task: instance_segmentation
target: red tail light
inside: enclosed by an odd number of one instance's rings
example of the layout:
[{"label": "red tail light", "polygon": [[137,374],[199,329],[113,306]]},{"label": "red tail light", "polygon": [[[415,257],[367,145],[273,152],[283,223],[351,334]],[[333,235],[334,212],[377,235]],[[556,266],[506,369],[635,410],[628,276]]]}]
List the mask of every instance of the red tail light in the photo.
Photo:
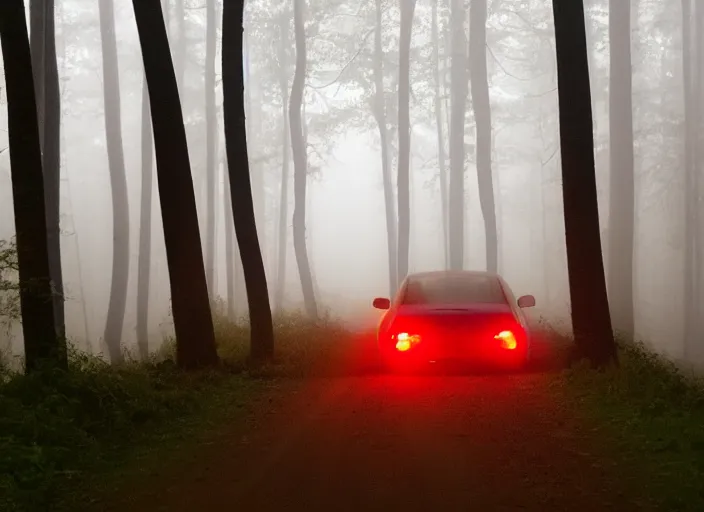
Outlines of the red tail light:
[{"label": "red tail light", "polygon": [[418,335],[403,332],[391,337],[395,342],[395,348],[400,352],[405,352],[411,349],[415,345],[421,341],[421,337]]},{"label": "red tail light", "polygon": [[518,344],[515,336],[513,332],[508,330],[506,330],[501,332],[494,336],[495,339],[500,341],[500,347],[509,350],[515,350]]}]

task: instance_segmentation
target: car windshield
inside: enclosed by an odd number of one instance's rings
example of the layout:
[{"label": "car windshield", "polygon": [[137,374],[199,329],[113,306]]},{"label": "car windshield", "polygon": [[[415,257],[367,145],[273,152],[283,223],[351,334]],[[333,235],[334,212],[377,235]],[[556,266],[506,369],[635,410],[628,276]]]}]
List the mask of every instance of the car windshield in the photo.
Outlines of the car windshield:
[{"label": "car windshield", "polygon": [[408,305],[435,304],[464,304],[479,303],[506,304],[507,300],[498,279],[492,276],[478,275],[464,275],[454,276],[429,276],[410,278],[401,304]]}]

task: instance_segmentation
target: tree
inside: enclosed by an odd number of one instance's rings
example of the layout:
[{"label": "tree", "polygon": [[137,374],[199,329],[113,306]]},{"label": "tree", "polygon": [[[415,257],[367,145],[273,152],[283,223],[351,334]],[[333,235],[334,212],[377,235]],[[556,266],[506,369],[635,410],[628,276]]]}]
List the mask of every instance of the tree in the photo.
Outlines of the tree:
[{"label": "tree", "polygon": [[568,2],[553,0],[553,6],[557,62],[564,215],[573,330],[577,347],[595,366],[602,366],[616,359],[616,347],[613,335],[607,295],[601,247],[593,146],[592,117],[583,2],[579,0]]},{"label": "tree", "polygon": [[176,31],[177,35],[174,52],[175,69],[179,91],[181,95],[185,94],[184,84],[186,63],[187,44],[186,15],[186,0],[175,0],[173,15],[177,26]]},{"label": "tree", "polygon": [[634,334],[633,273],[635,208],[634,175],[634,151],[632,97],[631,28],[631,9],[629,1],[609,0],[610,80],[609,97],[610,159],[610,182],[608,262],[608,292],[615,328],[629,335]]},{"label": "tree", "polygon": [[28,372],[34,371],[46,364],[67,368],[65,339],[56,337],[47,236],[47,224],[41,149],[31,58],[24,5],[22,0],[6,0],[0,3],[0,37],[7,89],[9,142],[20,290],[20,303],[25,349],[25,365]]},{"label": "tree", "polygon": [[445,145],[445,140],[443,126],[443,103],[441,91],[442,82],[442,78],[440,70],[439,38],[440,24],[438,18],[438,5],[441,0],[435,0],[432,6],[432,23],[431,36],[433,48],[433,66],[435,83],[434,84],[434,106],[437,137],[438,157],[438,165],[441,206],[441,217],[443,233],[444,251],[445,264],[447,267],[449,254],[448,227],[448,197]]},{"label": "tree", "polygon": [[138,267],[136,328],[138,349],[142,360],[146,360],[149,354],[148,341],[148,327],[151,251],[153,167],[153,143],[148,86],[145,77],[142,89],[142,100],[141,153],[142,157],[141,168],[140,226],[139,239],[139,248]]},{"label": "tree", "polygon": [[401,14],[399,48],[398,115],[398,176],[397,180],[398,194],[398,273],[397,282],[401,282],[407,276],[409,261],[410,229],[410,139],[411,135],[410,118],[410,55],[413,20],[416,0],[400,0],[400,10]]},{"label": "tree", "polygon": [[476,161],[480,204],[484,220],[486,241],[485,245],[486,255],[486,267],[488,271],[498,272],[498,236],[492,172],[492,125],[486,54],[487,40],[487,0],[471,0],[470,10],[469,66],[470,72],[471,98],[476,125]]},{"label": "tree", "polygon": [[290,142],[290,124],[288,119],[289,97],[288,72],[289,68],[288,61],[288,53],[290,49],[289,32],[290,11],[284,8],[279,15],[279,25],[280,37],[278,50],[279,66],[279,83],[282,113],[282,155],[278,225],[276,287],[274,297],[274,311],[281,312],[283,308],[286,275],[287,235],[288,231],[288,194]]},{"label": "tree", "polygon": [[465,156],[464,141],[466,104],[468,89],[466,74],[466,40],[464,28],[466,13],[463,0],[451,0],[450,22],[451,26],[451,103],[449,143],[450,161],[449,222],[449,265],[451,270],[461,270],[464,265],[464,176]]},{"label": "tree", "polygon": [[216,251],[215,240],[216,229],[215,204],[217,145],[217,130],[218,126],[215,93],[215,65],[217,34],[217,9],[215,0],[206,0],[207,25],[206,42],[205,97],[206,129],[206,160],[207,190],[206,259],[205,270],[210,296],[214,296],[215,290],[214,274],[215,268],[215,255]]},{"label": "tree", "polygon": [[157,168],[157,178],[171,291],[172,310],[177,344],[177,363],[181,368],[191,369],[218,364],[210,305],[204,267],[189,155],[175,72],[170,53],[167,33],[159,0],[133,0],[133,4],[149,93]]},{"label": "tree", "polygon": [[30,41],[39,126],[39,134],[42,153],[42,164],[44,176],[47,222],[50,272],[52,280],[52,293],[57,337],[65,339],[64,291],[61,256],[60,211],[60,163],[61,159],[60,138],[61,110],[60,93],[55,40],[54,0],[31,0],[30,5],[30,17],[31,37]]},{"label": "tree", "polygon": [[248,159],[246,125],[244,103],[243,40],[244,0],[223,2],[223,46],[222,55],[223,89],[223,104],[226,146],[231,199],[236,236],[240,252],[248,301],[251,331],[251,358],[255,363],[271,359],[274,355],[274,342],[273,323],[264,265],[258,238],[254,209]]},{"label": "tree", "polygon": [[700,46],[704,39],[704,8],[699,4],[690,0],[682,0],[682,44],[684,115],[684,165],[685,179],[684,203],[685,210],[684,233],[684,343],[686,356],[695,356],[699,351],[698,347],[701,343],[701,324],[699,308],[699,299],[701,295],[700,272],[701,243],[699,233],[700,228],[699,195],[699,180],[698,175],[700,171],[701,157],[699,146],[701,142],[699,132],[702,120],[701,103],[702,88],[704,84],[704,66],[702,59]]},{"label": "tree", "polygon": [[394,197],[391,170],[391,164],[389,152],[390,144],[387,123],[386,101],[384,90],[384,55],[382,43],[383,28],[382,21],[382,0],[375,0],[375,26],[374,49],[374,89],[373,112],[379,132],[381,149],[381,160],[386,222],[390,296],[395,295],[398,285],[397,220],[395,216]]},{"label": "tree", "polygon": [[294,166],[294,192],[293,237],[294,247],[302,288],[304,302],[307,314],[311,319],[316,320],[318,315],[317,306],[306,242],[306,196],[308,163],[307,162],[307,149],[304,138],[302,108],[306,74],[307,59],[306,54],[306,37],[304,23],[304,10],[305,0],[294,0],[294,25],[296,56],[296,64],[290,98],[289,113],[289,118]]},{"label": "tree", "polygon": [[228,318],[234,322],[236,315],[236,289],[235,285],[236,277],[236,261],[240,258],[235,250],[233,213],[227,164],[226,161],[223,167],[223,175],[224,187],[223,185],[224,205],[225,253],[226,257],[227,305]]},{"label": "tree", "polygon": [[123,358],[121,347],[122,332],[126,306],[129,271],[129,211],[127,186],[122,139],[120,85],[118,63],[113,0],[102,0],[99,4],[100,26],[103,69],[105,125],[113,211],[113,234],[112,273],[109,304],[104,334],[104,338],[112,362],[120,362]]}]

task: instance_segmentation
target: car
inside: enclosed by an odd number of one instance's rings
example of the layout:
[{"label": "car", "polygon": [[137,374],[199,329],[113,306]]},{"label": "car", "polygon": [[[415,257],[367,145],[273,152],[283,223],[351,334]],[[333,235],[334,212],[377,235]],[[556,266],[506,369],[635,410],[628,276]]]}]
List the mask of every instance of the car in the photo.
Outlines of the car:
[{"label": "car", "polygon": [[391,370],[416,368],[434,363],[459,362],[496,366],[517,371],[527,365],[530,358],[531,335],[524,309],[536,306],[533,295],[524,295],[517,299],[506,282],[499,274],[479,271],[431,271],[408,275],[401,284],[393,300],[379,297],[373,300],[373,307],[384,311],[377,328],[377,349],[383,363]]}]

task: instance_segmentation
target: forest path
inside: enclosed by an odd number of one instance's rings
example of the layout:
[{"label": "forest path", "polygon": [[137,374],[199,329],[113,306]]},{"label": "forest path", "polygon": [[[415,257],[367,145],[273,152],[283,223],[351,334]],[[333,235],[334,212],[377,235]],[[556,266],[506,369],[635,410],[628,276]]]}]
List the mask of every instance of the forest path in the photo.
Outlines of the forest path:
[{"label": "forest path", "polygon": [[[216,511],[220,510],[267,511],[507,511],[511,510],[564,511],[645,510],[643,505],[630,502],[620,487],[615,465],[599,454],[598,433],[576,419],[549,363],[541,368],[515,375],[351,375],[311,379],[294,383],[265,401],[268,407],[255,411],[245,424],[233,427],[216,441],[201,447],[187,463],[164,471],[102,510],[149,511]],[[543,347],[543,358],[550,357],[550,347]]]}]

